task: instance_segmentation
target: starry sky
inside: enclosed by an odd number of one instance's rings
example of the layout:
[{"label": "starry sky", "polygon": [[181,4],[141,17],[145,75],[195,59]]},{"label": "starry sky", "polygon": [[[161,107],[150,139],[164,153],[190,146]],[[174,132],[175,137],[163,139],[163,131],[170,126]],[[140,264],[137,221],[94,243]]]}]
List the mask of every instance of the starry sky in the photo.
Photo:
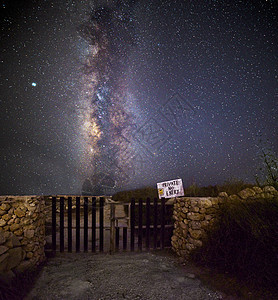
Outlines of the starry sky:
[{"label": "starry sky", "polygon": [[255,175],[259,174],[261,149],[268,148],[274,153],[278,152],[277,126],[278,104],[278,5],[276,0],[260,1],[222,1],[218,0],[198,1],[142,1],[138,0],[112,1],[37,0],[31,1],[8,0],[1,3],[0,86],[1,93],[0,176],[0,194],[80,194],[83,190],[109,194],[119,190],[152,186],[161,181],[182,178],[185,186],[195,183],[202,185],[214,185],[235,178],[254,183]]}]

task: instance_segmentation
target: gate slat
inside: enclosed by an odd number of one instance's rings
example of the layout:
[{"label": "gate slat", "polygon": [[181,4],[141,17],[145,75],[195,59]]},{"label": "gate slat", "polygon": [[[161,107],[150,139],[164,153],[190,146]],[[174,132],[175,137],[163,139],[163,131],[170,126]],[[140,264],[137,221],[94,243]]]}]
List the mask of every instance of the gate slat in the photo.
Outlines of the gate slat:
[{"label": "gate slat", "polygon": [[80,197],[76,197],[76,252],[79,252],[80,250]]},{"label": "gate slat", "polygon": [[133,251],[134,251],[134,245],[135,237],[134,239],[135,231],[135,199],[133,199],[131,200],[130,213],[130,225],[131,229],[130,246],[130,250]]},{"label": "gate slat", "polygon": [[142,227],[143,211],[143,203],[142,199],[139,199],[138,216],[138,247],[141,252],[142,250]]},{"label": "gate slat", "polygon": [[153,223],[154,229],[154,238],[153,242],[154,242],[153,248],[156,249],[157,247],[157,225],[158,213],[158,209],[157,198],[155,198],[154,201],[153,209],[154,219],[154,225]]},{"label": "gate slat", "polygon": [[64,197],[60,197],[60,252],[64,252]]},{"label": "gate slat", "polygon": [[123,250],[126,250],[127,248],[127,227],[123,227]]},{"label": "gate slat", "polygon": [[88,197],[84,197],[84,252],[87,252],[88,250]]},{"label": "gate slat", "polygon": [[147,198],[146,205],[146,249],[149,249],[150,245],[150,198]]},{"label": "gate slat", "polygon": [[72,197],[68,197],[68,252],[72,252]]},{"label": "gate slat", "polygon": [[92,252],[95,252],[96,250],[96,197],[93,197],[92,200]]},{"label": "gate slat", "polygon": [[100,242],[99,248],[100,252],[103,252],[103,245],[104,229],[104,199],[105,198],[101,197],[99,203],[99,208],[100,212],[99,213],[99,224],[100,222],[99,231],[99,244]]},{"label": "gate slat", "polygon": [[56,250],[56,197],[53,197],[52,200],[52,251],[55,252]]},{"label": "gate slat", "polygon": [[161,201],[161,221],[160,219],[161,225],[161,230],[160,245],[161,249],[164,249],[164,245],[165,229],[165,198],[162,198]]},{"label": "gate slat", "polygon": [[119,250],[119,244],[120,232],[120,228],[118,227],[116,227],[116,250]]}]

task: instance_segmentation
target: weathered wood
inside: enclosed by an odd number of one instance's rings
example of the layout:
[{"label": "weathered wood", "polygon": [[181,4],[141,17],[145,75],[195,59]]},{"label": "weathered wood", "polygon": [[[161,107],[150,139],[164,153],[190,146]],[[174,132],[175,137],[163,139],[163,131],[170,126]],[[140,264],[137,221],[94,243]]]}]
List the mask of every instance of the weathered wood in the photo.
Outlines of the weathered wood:
[{"label": "weathered wood", "polygon": [[142,250],[142,234],[143,236],[142,228],[143,212],[143,200],[141,199],[139,199],[138,214],[138,248],[141,252]]},{"label": "weathered wood", "polygon": [[147,198],[146,203],[146,249],[149,249],[150,245],[150,198]]},{"label": "weathered wood", "polygon": [[110,204],[110,254],[113,254],[115,251],[115,236],[116,232],[115,225],[115,206],[114,204]]},{"label": "weathered wood", "polygon": [[116,250],[119,250],[119,246],[120,232],[120,228],[118,227],[114,228],[116,229],[115,233],[116,243]]},{"label": "weathered wood", "polygon": [[164,244],[165,240],[164,242],[165,232],[165,198],[162,198],[161,201],[161,219],[160,217],[161,228],[160,245],[161,249],[164,249]]},{"label": "weathered wood", "polygon": [[64,197],[60,197],[60,252],[64,252]]},{"label": "weathered wood", "polygon": [[103,252],[103,248],[104,234],[104,198],[102,197],[100,198],[99,207],[99,211],[100,209],[99,216],[99,243],[100,243],[99,247],[99,251],[102,252]]},{"label": "weathered wood", "polygon": [[93,197],[92,200],[92,252],[95,252],[96,250],[96,197]]},{"label": "weathered wood", "polygon": [[153,248],[156,249],[157,247],[157,234],[158,236],[157,230],[158,214],[158,209],[157,198],[155,198],[154,201],[153,209],[154,219],[154,225],[153,223],[154,231],[153,229],[154,233],[153,239],[154,243]]},{"label": "weathered wood", "polygon": [[72,252],[72,197],[68,197],[68,252]]},{"label": "weathered wood", "polygon": [[123,250],[126,250],[127,248],[127,227],[123,227]]},{"label": "weathered wood", "polygon": [[130,215],[130,226],[131,230],[130,243],[130,250],[133,251],[134,251],[135,234],[135,199],[133,199],[131,200]]},{"label": "weathered wood", "polygon": [[76,197],[76,252],[79,252],[80,250],[80,197]]},{"label": "weathered wood", "polygon": [[56,250],[56,197],[53,197],[52,200],[52,251],[55,252]]},{"label": "weathered wood", "polygon": [[88,197],[84,197],[84,252],[87,252],[88,250]]}]

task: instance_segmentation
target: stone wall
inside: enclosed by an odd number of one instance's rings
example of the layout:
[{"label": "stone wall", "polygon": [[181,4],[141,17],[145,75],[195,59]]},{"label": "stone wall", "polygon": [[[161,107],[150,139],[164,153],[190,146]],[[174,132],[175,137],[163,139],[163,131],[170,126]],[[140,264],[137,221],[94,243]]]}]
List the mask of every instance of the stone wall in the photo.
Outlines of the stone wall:
[{"label": "stone wall", "polygon": [[2,278],[13,277],[15,273],[20,273],[41,263],[45,257],[44,251],[45,237],[45,203],[43,197],[33,196],[0,196],[0,275]]},{"label": "stone wall", "polygon": [[262,189],[258,187],[248,188],[243,190],[237,194],[229,196],[224,192],[220,193],[218,197],[184,197],[176,198],[174,204],[174,229],[171,243],[173,249],[178,255],[184,259],[188,258],[192,250],[198,247],[202,246],[203,241],[211,227],[216,220],[217,216],[217,212],[221,206],[221,204],[227,201],[235,199],[240,199],[244,200],[260,198],[271,198],[278,195],[278,193],[273,186],[267,186]]}]

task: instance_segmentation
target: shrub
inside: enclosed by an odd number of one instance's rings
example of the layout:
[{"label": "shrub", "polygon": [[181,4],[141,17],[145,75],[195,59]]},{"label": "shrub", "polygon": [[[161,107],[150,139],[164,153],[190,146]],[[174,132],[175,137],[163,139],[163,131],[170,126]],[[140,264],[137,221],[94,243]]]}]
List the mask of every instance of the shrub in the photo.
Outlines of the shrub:
[{"label": "shrub", "polygon": [[196,250],[192,254],[192,259],[199,264],[215,268],[222,272],[228,272],[238,278],[253,286],[258,285],[266,288],[277,289],[278,271],[278,198],[271,199],[241,200],[236,200],[225,203],[219,212],[218,222],[213,227],[202,247]]}]

